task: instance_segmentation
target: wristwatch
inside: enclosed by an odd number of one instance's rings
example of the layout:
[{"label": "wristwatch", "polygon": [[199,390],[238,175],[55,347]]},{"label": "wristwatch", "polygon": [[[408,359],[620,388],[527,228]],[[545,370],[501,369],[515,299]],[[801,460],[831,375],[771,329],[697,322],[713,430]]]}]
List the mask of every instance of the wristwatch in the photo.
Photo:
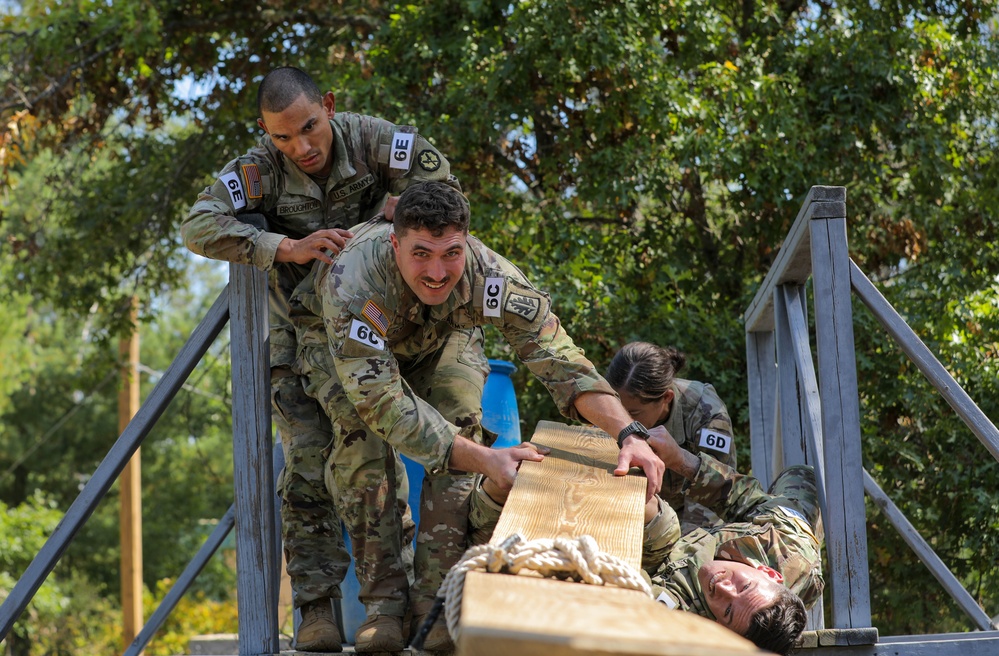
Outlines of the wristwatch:
[{"label": "wristwatch", "polygon": [[617,438],[617,443],[620,449],[623,445],[623,441],[628,437],[633,435],[638,438],[646,441],[650,438],[650,434],[648,430],[644,425],[637,421],[634,421],[621,430]]}]

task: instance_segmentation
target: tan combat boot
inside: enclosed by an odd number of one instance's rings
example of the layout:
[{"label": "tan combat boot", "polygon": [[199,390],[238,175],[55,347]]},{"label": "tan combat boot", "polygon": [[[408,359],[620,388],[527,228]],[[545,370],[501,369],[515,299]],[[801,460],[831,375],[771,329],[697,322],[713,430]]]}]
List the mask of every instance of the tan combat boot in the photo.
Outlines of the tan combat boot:
[{"label": "tan combat boot", "polygon": [[307,603],[301,607],[301,621],[296,637],[294,648],[299,651],[316,652],[341,652],[343,648],[341,635],[335,621],[330,598],[322,598]]},{"label": "tan combat boot", "polygon": [[374,615],[369,617],[358,627],[355,637],[355,651],[360,653],[401,651],[405,646],[402,628],[402,618],[388,615]]}]

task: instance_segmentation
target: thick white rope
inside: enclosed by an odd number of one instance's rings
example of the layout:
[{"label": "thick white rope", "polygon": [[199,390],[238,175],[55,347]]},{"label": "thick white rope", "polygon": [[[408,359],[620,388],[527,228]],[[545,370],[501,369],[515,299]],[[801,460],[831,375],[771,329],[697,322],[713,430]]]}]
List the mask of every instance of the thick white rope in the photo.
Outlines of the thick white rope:
[{"label": "thick white rope", "polygon": [[609,585],[642,591],[651,597],[653,592],[639,572],[617,557],[600,551],[595,539],[587,535],[576,538],[561,537],[524,542],[520,535],[514,534],[499,544],[491,543],[469,548],[459,562],[451,568],[438,593],[438,598],[443,598],[447,628],[454,641],[458,641],[460,613],[465,575],[471,571],[498,572],[516,574],[524,570],[535,571],[546,577],[564,580],[569,579],[597,585]]}]

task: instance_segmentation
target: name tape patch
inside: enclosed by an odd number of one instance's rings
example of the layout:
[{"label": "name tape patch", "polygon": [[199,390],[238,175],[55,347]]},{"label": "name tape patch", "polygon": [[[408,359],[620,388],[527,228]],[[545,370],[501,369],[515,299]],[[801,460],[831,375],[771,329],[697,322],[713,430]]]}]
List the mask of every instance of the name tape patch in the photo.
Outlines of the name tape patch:
[{"label": "name tape patch", "polygon": [[483,293],[483,314],[487,317],[500,317],[502,313],[501,302],[505,283],[505,279],[501,277],[486,277]]},{"label": "name tape patch", "polygon": [[393,135],[389,163],[390,168],[406,170],[410,169],[414,139],[414,135],[410,133],[397,132]]},{"label": "name tape patch", "polygon": [[360,179],[353,182],[348,185],[335,190],[329,194],[330,200],[334,202],[339,201],[348,196],[363,190],[374,183],[374,176],[370,173]]},{"label": "name tape patch", "polygon": [[378,350],[385,350],[385,341],[379,336],[377,332],[364,322],[357,319],[353,319],[351,325],[349,337],[354,340],[365,345]]},{"label": "name tape patch", "polygon": [[721,452],[726,454],[730,452],[733,440],[732,437],[712,430],[707,428],[702,428],[700,433],[699,446]]},{"label": "name tape patch", "polygon": [[221,176],[218,180],[222,181],[229,193],[233,207],[236,211],[247,206],[247,199],[239,175],[236,171],[232,171]]}]

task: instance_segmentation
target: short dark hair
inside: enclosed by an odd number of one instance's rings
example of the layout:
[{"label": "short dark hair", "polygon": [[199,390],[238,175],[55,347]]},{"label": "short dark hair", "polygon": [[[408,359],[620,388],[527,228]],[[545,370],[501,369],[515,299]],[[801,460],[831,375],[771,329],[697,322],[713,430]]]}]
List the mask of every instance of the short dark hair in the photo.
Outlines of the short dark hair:
[{"label": "short dark hair", "polygon": [[656,401],[662,398],[671,387],[678,372],[685,366],[686,360],[685,354],[673,347],[663,347],[647,342],[631,342],[622,347],[613,358],[607,370],[605,378],[615,390],[624,392],[645,403]]},{"label": "short dark hair", "polygon": [[262,116],[262,112],[277,113],[283,111],[304,94],[308,100],[323,104],[323,94],[309,75],[300,69],[288,66],[274,69],[265,76],[258,89],[257,100],[258,115]]},{"label": "short dark hair", "polygon": [[462,193],[444,182],[436,181],[424,181],[412,184],[401,193],[396,206],[393,221],[397,235],[401,236],[412,229],[427,229],[434,237],[439,237],[449,228],[454,228],[467,233],[470,219],[469,203]]},{"label": "short dark hair", "polygon": [[756,612],[752,617],[745,637],[761,648],[786,656],[794,651],[797,641],[804,629],[807,618],[804,605],[800,598],[785,587],[781,586],[776,603]]}]

